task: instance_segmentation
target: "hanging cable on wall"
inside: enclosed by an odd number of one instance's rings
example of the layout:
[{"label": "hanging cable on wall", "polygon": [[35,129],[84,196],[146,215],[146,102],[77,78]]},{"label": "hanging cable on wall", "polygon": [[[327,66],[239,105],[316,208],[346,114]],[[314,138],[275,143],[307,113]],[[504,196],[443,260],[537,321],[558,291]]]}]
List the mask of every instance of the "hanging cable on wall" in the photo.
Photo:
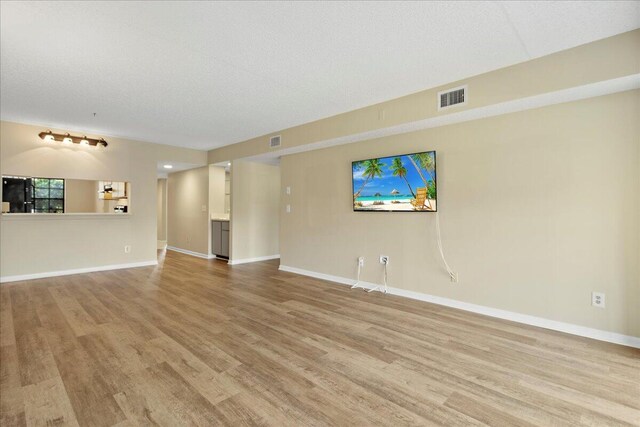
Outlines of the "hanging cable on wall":
[{"label": "hanging cable on wall", "polygon": [[357,279],[355,284],[351,286],[351,289],[353,289],[361,287],[360,284],[360,277],[362,264],[364,261],[364,259],[363,258],[359,258],[358,260]]},{"label": "hanging cable on wall", "polygon": [[387,278],[388,274],[387,271],[388,261],[388,257],[384,257],[386,258],[383,264],[384,265],[383,276],[383,286],[377,286],[374,288],[368,289],[367,292],[379,291],[385,294],[388,292],[387,282]]},{"label": "hanging cable on wall", "polygon": [[440,224],[439,219],[439,215],[437,211],[435,213],[435,220],[436,234],[438,247],[442,260],[447,271],[452,281],[457,282],[457,274],[451,269],[446,260],[444,254],[441,236]]},{"label": "hanging cable on wall", "polygon": [[[358,258],[357,280],[351,287],[351,289],[362,288],[368,292],[379,291],[383,293],[388,293],[388,266],[389,258],[386,256],[381,256],[380,262],[384,264],[383,277],[383,285],[368,289],[367,289],[360,285],[361,268],[363,264],[364,260],[362,257]],[[443,248],[439,218],[437,210],[435,213],[435,218],[436,238],[439,252],[445,268],[452,282],[458,282],[458,275],[449,265],[445,257]]]}]

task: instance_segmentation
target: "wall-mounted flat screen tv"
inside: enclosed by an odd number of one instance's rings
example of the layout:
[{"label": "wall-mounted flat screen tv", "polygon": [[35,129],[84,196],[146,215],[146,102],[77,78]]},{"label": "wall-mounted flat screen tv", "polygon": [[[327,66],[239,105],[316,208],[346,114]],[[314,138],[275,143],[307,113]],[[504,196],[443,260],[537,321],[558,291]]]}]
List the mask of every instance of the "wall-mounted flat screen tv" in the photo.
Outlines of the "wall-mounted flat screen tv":
[{"label": "wall-mounted flat screen tv", "polygon": [[353,211],[380,212],[436,212],[437,205],[436,152],[431,151],[362,160],[352,162]]}]

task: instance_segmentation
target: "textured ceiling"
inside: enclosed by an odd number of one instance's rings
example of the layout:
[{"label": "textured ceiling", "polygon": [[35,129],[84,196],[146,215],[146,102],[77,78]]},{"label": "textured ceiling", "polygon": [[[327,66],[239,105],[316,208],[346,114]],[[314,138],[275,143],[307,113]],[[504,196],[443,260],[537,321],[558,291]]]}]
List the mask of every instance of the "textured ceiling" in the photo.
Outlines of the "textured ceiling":
[{"label": "textured ceiling", "polygon": [[2,119],[201,149],[214,148],[372,104],[545,55],[640,27],[640,2],[326,2],[161,2],[2,2],[0,36],[0,111]]}]

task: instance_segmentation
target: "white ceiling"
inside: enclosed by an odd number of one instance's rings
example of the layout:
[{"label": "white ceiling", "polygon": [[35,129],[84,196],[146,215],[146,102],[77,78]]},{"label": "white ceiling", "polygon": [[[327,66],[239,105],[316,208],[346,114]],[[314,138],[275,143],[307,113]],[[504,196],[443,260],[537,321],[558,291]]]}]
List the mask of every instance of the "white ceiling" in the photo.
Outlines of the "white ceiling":
[{"label": "white ceiling", "polygon": [[244,2],[2,2],[0,36],[0,112],[3,119],[201,149],[211,149],[517,63],[640,27],[640,1],[516,2],[477,2]]}]

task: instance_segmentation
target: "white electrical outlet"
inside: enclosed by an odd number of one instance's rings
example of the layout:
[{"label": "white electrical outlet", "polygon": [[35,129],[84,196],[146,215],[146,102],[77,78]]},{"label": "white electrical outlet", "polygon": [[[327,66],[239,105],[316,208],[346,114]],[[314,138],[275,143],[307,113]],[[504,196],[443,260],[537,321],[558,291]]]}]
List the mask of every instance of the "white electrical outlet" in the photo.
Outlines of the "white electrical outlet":
[{"label": "white electrical outlet", "polygon": [[292,205],[288,204],[286,206],[286,212],[289,213],[291,212],[291,206]]},{"label": "white electrical outlet", "polygon": [[125,245],[124,248],[124,253],[130,253],[131,251],[131,246],[129,245]]},{"label": "white electrical outlet", "polygon": [[450,274],[450,279],[452,283],[458,283],[459,279],[458,273],[456,272],[454,272]]},{"label": "white electrical outlet", "polygon": [[289,195],[291,194],[291,188],[292,187],[288,186],[286,188],[286,194]]},{"label": "white electrical outlet", "polygon": [[364,265],[364,256],[363,258],[362,256],[358,258],[358,265],[361,267],[365,266]]},{"label": "white electrical outlet", "polygon": [[605,293],[597,292],[592,292],[592,306],[600,308],[605,308]]},{"label": "white electrical outlet", "polygon": [[383,264],[389,264],[389,256],[383,255],[381,255],[380,258],[380,263]]}]

